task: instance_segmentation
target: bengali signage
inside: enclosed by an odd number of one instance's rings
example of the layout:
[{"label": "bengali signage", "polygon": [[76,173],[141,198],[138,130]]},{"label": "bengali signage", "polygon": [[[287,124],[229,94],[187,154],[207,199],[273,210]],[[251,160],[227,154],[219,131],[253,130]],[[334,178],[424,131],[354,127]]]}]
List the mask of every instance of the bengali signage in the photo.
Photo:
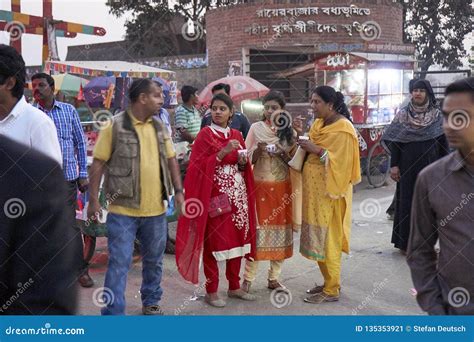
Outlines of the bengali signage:
[{"label": "bengali signage", "polygon": [[322,57],[315,61],[315,71],[324,70],[336,70],[357,69],[364,68],[367,64],[367,60],[361,57],[352,54],[346,53],[331,53]]},{"label": "bengali signage", "polygon": [[337,7],[313,7],[291,8],[262,9],[256,10],[257,17],[262,18],[282,17],[293,16],[312,16],[316,15],[339,16],[343,16],[348,17],[357,16],[359,17],[364,16],[368,16],[372,13],[369,8],[359,8],[355,5],[352,5],[344,7],[339,6]]},{"label": "bengali signage", "polygon": [[367,50],[371,52],[387,52],[402,53],[413,54],[415,51],[415,47],[412,45],[400,45],[388,43],[386,44],[379,44],[369,43],[371,44],[367,44]]},{"label": "bengali signage", "polygon": [[[370,8],[360,8],[355,5],[349,6],[327,7],[311,7],[289,8],[260,9],[256,11],[257,18],[261,20],[275,18],[281,18],[283,22],[274,24],[268,24],[254,23],[243,30],[250,35],[272,35],[278,37],[284,34],[305,33],[330,33],[345,32],[351,37],[355,33],[363,34],[371,31],[379,32],[380,28],[375,22],[364,19],[371,14]],[[351,18],[353,22],[345,23],[321,23],[318,19],[326,16]],[[354,20],[356,17],[361,19]]]},{"label": "bengali signage", "polygon": [[293,34],[294,33],[329,33],[346,32],[351,38],[354,33],[369,32],[374,30],[373,26],[373,22],[360,23],[356,21],[351,24],[321,24],[313,20],[309,20],[307,21],[297,21],[294,23],[285,23],[270,25],[260,25],[255,23],[248,27],[244,31],[250,35],[263,35],[270,34],[280,36],[285,33]]}]

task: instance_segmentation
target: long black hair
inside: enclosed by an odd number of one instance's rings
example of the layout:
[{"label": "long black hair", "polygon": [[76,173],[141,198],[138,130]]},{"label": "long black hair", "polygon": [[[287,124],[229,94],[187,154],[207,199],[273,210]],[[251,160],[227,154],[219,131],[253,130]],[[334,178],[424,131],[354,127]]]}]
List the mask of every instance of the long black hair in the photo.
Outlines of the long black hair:
[{"label": "long black hair", "polygon": [[313,90],[313,94],[316,94],[323,99],[324,102],[328,103],[332,103],[334,107],[333,107],[336,112],[351,121],[351,116],[347,106],[344,100],[344,95],[340,92],[329,86],[318,86]]},{"label": "long black hair", "polygon": [[[286,102],[283,93],[276,91],[270,91],[263,99],[262,103],[265,104],[266,102],[273,101],[277,102],[280,106],[282,110],[277,117],[272,117],[272,123],[277,129],[277,136],[282,144],[286,139],[288,145],[292,145],[294,141],[293,131],[292,126],[292,119],[290,114],[285,110]],[[265,120],[265,115],[262,119]]]}]

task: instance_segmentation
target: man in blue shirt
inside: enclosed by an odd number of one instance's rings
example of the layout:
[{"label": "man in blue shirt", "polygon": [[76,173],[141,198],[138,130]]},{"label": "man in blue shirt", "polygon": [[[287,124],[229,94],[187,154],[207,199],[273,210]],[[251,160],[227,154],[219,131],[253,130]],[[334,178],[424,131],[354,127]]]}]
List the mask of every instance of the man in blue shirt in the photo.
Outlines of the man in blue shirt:
[{"label": "man in blue shirt", "polygon": [[[84,193],[87,189],[88,181],[86,141],[79,117],[75,108],[71,104],[56,101],[54,97],[54,91],[55,87],[54,80],[50,75],[43,73],[39,73],[32,76],[32,83],[33,93],[37,107],[51,118],[55,124],[61,149],[63,160],[63,170],[68,189],[68,204],[75,222],[77,198],[77,189]],[[88,273],[88,264],[84,261],[82,253],[77,258],[79,270],[79,283],[84,287],[92,287],[94,283]],[[78,227],[74,225],[76,231],[74,243],[78,245],[82,246],[82,236]]]},{"label": "man in blue shirt", "polygon": [[[235,111],[234,115],[230,124],[230,128],[232,128],[240,131],[245,139],[247,135],[250,128],[250,123],[246,116],[242,113]],[[214,85],[211,91],[214,96],[220,93],[227,94],[225,95],[230,96],[230,85],[222,83],[217,83],[219,84]],[[201,125],[201,129],[212,124],[212,119],[210,109],[205,114],[202,120]]]}]

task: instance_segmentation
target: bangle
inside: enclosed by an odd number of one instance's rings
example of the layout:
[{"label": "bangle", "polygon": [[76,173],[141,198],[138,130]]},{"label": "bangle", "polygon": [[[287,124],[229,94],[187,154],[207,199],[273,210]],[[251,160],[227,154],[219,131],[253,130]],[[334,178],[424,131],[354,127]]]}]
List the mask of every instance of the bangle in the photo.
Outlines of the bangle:
[{"label": "bangle", "polygon": [[316,154],[320,157],[322,157],[326,151],[325,149],[321,148],[318,154]]},{"label": "bangle", "polygon": [[181,193],[182,194],[183,193],[183,189],[179,188],[180,189],[176,189],[174,190],[175,194],[180,194]]},{"label": "bangle", "polygon": [[324,150],[324,154],[323,152],[322,156],[320,156],[320,161],[321,163],[325,163],[326,160],[328,155],[328,151],[326,150]]},{"label": "bangle", "polygon": [[222,162],[222,160],[223,159],[219,158],[219,152],[216,156],[216,160],[219,162]]}]

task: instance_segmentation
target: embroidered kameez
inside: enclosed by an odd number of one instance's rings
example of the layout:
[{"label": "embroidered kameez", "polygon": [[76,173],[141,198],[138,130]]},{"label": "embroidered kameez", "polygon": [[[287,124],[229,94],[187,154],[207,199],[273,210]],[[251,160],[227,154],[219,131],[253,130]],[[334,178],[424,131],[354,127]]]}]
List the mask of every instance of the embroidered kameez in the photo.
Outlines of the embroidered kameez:
[{"label": "embroidered kameez", "polygon": [[[240,258],[245,256],[252,258],[255,251],[255,209],[253,174],[250,163],[245,166],[245,171],[238,171],[238,153],[236,149],[219,162],[217,158],[217,153],[233,139],[238,140],[244,150],[245,143],[240,132],[232,129],[223,130],[213,126],[202,128],[195,141],[193,146],[188,169],[184,184],[185,194],[184,214],[178,222],[176,245],[176,257],[178,269],[185,279],[198,284],[199,263],[202,252],[208,293],[217,291],[218,274],[217,261],[227,260],[227,274],[230,284],[229,290],[239,289],[239,280]],[[222,194],[226,194],[230,200],[232,211],[212,218],[208,214],[210,199]]]}]

